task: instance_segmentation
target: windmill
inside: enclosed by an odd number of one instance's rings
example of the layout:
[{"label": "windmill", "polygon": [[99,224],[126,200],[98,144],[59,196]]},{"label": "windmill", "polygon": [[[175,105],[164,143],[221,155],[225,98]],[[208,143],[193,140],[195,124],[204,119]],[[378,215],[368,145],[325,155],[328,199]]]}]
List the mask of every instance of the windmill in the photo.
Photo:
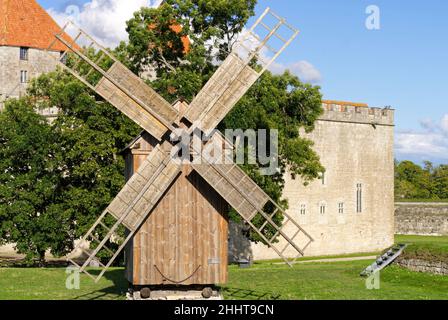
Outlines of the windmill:
[{"label": "windmill", "polygon": [[[100,279],[139,229],[181,173],[183,165],[173,157],[173,143],[169,137],[180,130],[187,135],[193,135],[198,131],[211,136],[205,147],[212,143],[231,145],[215,128],[264,72],[291,43],[299,32],[282,18],[267,8],[250,29],[239,39],[226,59],[203,88],[184,111],[178,110],[160,96],[141,79],[130,71],[87,33],[70,22],[55,37],[54,43],[61,42],[67,49],[59,58],[62,66],[96,93],[131,119],[156,140],[150,153],[109,206],[104,211],[82,239],[96,242],[96,249],[86,251],[88,257],[82,265],[71,262],[96,281]],[[191,161],[191,168],[198,174],[231,206],[239,213],[244,221],[289,265],[298,257],[302,255],[313,239],[284,209],[273,200],[227,156],[226,161],[214,161],[191,143],[192,153],[202,161]],[[101,250],[106,250],[113,256],[105,265],[100,262],[101,272],[96,277],[86,270],[91,261],[95,260]],[[121,225],[127,229],[127,236],[116,251],[105,247]],[[265,220],[261,227],[255,226],[253,219],[258,216]],[[107,229],[106,236],[99,240],[97,228]],[[256,70],[250,66],[254,58],[263,66]],[[285,218],[281,226],[276,223],[276,214]],[[70,30],[73,36],[70,41],[61,36]],[[269,236],[263,230],[268,227],[276,231]],[[74,59],[69,65],[66,61],[68,53]],[[113,217],[114,224],[105,223]],[[293,258],[289,258],[291,252],[295,253]],[[289,234],[284,230],[287,224]]]}]

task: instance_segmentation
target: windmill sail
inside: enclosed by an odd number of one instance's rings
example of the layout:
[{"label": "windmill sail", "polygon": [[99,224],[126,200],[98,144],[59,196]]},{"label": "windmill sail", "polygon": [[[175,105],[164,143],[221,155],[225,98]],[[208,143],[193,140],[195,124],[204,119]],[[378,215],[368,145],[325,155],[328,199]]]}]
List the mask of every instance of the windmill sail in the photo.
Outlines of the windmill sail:
[{"label": "windmill sail", "polygon": [[[115,252],[107,248],[105,249],[114,255],[106,265],[101,265],[103,269],[98,277],[93,279],[97,282],[107,269],[113,262],[147,217],[180,172],[180,164],[172,159],[171,154],[171,143],[165,142],[162,146],[158,145],[154,149],[146,159],[139,169],[132,177],[84,237],[83,240],[95,240],[97,247],[92,251],[87,251],[82,248],[82,240],[76,249],[84,250],[89,256],[79,270],[85,272],[92,277],[85,269],[96,258],[98,254],[115,233],[120,225],[124,225],[129,230],[129,234],[125,240]],[[99,226],[107,229],[107,234],[102,240],[98,239],[96,230]],[[111,226],[107,226],[105,222],[107,216],[111,215],[117,221]],[[71,262],[77,265],[72,259]]]},{"label": "windmill sail", "polygon": [[[193,168],[229,203],[264,241],[270,247],[289,265],[297,258],[304,255],[304,251],[311,243],[313,239],[295,220],[295,219],[284,211],[282,207],[275,202],[244,172],[226,155],[227,159],[221,159],[222,161],[211,160],[202,155],[202,161],[192,164]],[[228,143],[219,133],[215,133],[209,143],[217,143],[222,145]],[[260,228],[254,224],[254,220],[259,214],[264,221]],[[292,250],[296,255],[291,259],[286,256],[286,253],[290,254]],[[285,218],[281,226],[274,221]],[[267,231],[274,230],[273,234]],[[279,238],[283,243],[278,243]]]},{"label": "windmill sail", "polygon": [[[207,134],[211,133],[215,128],[264,72],[270,66],[298,35],[299,31],[288,24],[285,19],[278,16],[268,8],[260,17],[251,28],[234,46],[233,50],[193,101],[184,116],[192,123],[196,125]],[[258,72],[248,65],[255,59],[262,65]],[[261,28],[258,34],[256,33]]]},{"label": "windmill sail", "polygon": [[[85,32],[70,22],[54,37],[68,49],[60,56],[59,60],[66,69],[81,81],[156,138],[160,140],[165,133],[173,129],[172,124],[178,119],[178,113],[172,106],[141,79],[124,66],[104,48]],[[75,34],[71,42],[62,36],[66,32]],[[69,52],[73,53],[74,62],[70,64],[66,63]],[[54,47],[55,42],[50,45],[49,52]]]}]

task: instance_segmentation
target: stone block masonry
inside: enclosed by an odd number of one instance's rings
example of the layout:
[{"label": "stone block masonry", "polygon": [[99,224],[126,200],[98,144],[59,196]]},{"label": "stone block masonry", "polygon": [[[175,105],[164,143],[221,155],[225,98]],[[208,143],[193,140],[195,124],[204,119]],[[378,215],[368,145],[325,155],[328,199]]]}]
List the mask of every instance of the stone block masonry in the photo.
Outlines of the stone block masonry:
[{"label": "stone block masonry", "polygon": [[397,259],[396,264],[412,271],[437,274],[440,275],[448,275],[448,263],[440,261],[439,262],[435,261],[429,261],[418,259]]},{"label": "stone block masonry", "polygon": [[[28,50],[28,59],[20,60],[20,47],[0,46],[0,111],[2,110],[4,101],[8,98],[18,98],[26,94],[26,89],[31,79],[35,78],[44,73],[47,73],[55,70],[57,63],[56,59],[60,56],[60,52],[54,52],[50,53],[53,57],[43,50],[30,48]],[[40,113],[46,116],[51,117],[56,115],[57,111],[54,107],[53,109],[40,110]],[[26,81],[22,83],[21,74],[22,71],[26,72]]]},{"label": "stone block masonry", "polygon": [[395,224],[396,228],[395,230],[397,234],[412,235],[428,235],[435,236],[448,235],[448,203],[396,203],[395,216]]}]

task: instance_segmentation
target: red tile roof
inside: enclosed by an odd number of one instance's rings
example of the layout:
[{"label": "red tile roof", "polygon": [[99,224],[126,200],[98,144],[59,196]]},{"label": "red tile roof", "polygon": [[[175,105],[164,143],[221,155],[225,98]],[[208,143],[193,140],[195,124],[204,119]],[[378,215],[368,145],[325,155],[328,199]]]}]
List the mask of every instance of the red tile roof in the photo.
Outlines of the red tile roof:
[{"label": "red tile roof", "polygon": [[[185,54],[189,53],[190,49],[190,45],[191,43],[189,38],[187,37],[189,36],[182,36],[181,39],[184,49],[184,54]],[[177,34],[181,33],[182,31],[182,26],[178,24],[173,23],[170,27],[171,30]],[[156,28],[156,24],[154,23],[153,23],[148,26],[150,30],[152,30]]]},{"label": "red tile roof", "polygon": [[[18,46],[42,49],[47,49],[54,39],[54,34],[58,33],[61,29],[45,10],[34,0],[0,0],[0,46]],[[51,49],[55,51],[64,51],[66,47],[57,41]],[[70,39],[67,35],[63,36]]]}]

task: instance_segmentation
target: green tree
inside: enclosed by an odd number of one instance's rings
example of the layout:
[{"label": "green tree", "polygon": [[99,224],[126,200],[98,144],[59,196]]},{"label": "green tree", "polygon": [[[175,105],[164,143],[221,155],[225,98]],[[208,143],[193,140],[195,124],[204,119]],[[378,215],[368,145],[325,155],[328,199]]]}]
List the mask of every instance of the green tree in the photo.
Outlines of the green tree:
[{"label": "green tree", "polygon": [[[34,108],[43,108],[54,106],[59,108],[59,114],[52,126],[52,133],[58,137],[58,165],[60,180],[55,201],[61,214],[68,217],[68,238],[71,242],[85,234],[98,217],[113,199],[124,184],[124,160],[118,154],[141,130],[137,125],[112,106],[104,102],[79,81],[65,72],[59,70],[40,77],[33,82],[29,89],[29,95],[35,103]],[[107,230],[102,230],[101,235],[105,234]],[[110,248],[117,244],[108,244]],[[104,256],[110,256],[101,251]],[[69,247],[67,251],[73,249]]]},{"label": "green tree", "polygon": [[433,176],[434,183],[433,184],[433,192],[438,198],[443,199],[448,199],[448,165],[441,165],[434,169]]},{"label": "green tree", "polygon": [[28,261],[38,260],[41,265],[45,260],[45,252],[49,250],[56,255],[63,254],[70,244],[64,232],[70,224],[70,220],[68,216],[57,210],[56,193],[59,183],[57,148],[58,141],[46,119],[36,114],[31,104],[25,99],[8,101],[5,111],[0,114],[0,243],[15,243],[19,253],[26,255]]},{"label": "green tree", "polygon": [[410,161],[404,161],[395,164],[395,197],[398,199],[430,199],[433,197],[432,192],[432,182],[431,175],[432,165],[426,162],[426,169],[424,169],[418,165]]},{"label": "green tree", "polygon": [[[140,130],[135,124],[113,107],[101,101],[84,85],[66,72],[59,70],[36,78],[30,85],[27,99],[8,103],[5,112],[0,115],[0,242],[5,243],[17,243],[18,251],[27,255],[28,260],[38,259],[40,263],[44,263],[44,254],[48,249],[57,257],[71,252],[74,241],[82,236],[116,195],[124,184],[124,160],[117,154]],[[51,107],[59,107],[59,115],[51,125],[34,111],[39,108]],[[100,257],[110,256],[101,250]],[[108,246],[112,248],[118,244],[109,242]],[[105,234],[106,230],[101,230],[98,238]]]}]

